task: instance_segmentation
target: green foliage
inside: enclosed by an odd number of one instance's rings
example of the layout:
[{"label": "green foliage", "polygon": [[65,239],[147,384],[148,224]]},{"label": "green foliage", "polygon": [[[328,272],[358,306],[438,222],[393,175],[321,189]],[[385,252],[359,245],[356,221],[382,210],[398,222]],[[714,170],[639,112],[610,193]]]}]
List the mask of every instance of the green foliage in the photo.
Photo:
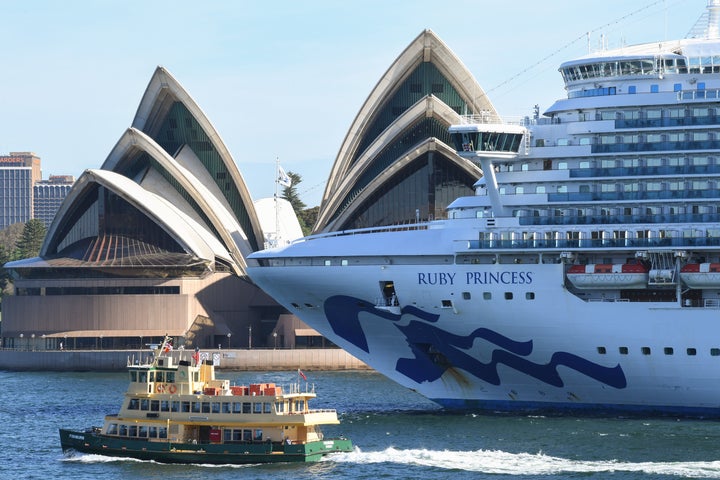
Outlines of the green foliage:
[{"label": "green foliage", "polygon": [[291,180],[291,186],[283,188],[282,194],[282,198],[288,200],[292,206],[297,216],[302,209],[305,209],[306,205],[300,198],[297,192],[297,187],[302,181],[301,175],[291,171],[286,173]]},{"label": "green foliage", "polygon": [[39,253],[47,230],[43,222],[37,219],[31,219],[26,223],[22,233],[22,235],[17,244],[17,250],[18,258],[22,259],[36,257]]},{"label": "green foliage", "polygon": [[319,206],[307,208],[305,203],[301,200],[297,192],[297,187],[302,181],[302,176],[294,172],[290,171],[286,173],[291,180],[291,186],[283,188],[282,197],[290,202],[297,217],[304,236],[310,235],[315,224],[319,211]]}]

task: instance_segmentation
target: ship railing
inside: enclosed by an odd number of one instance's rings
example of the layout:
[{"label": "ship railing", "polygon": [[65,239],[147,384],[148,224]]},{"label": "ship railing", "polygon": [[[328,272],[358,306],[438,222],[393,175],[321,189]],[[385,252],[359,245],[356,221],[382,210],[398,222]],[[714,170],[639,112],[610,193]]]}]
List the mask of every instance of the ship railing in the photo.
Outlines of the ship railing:
[{"label": "ship railing", "polygon": [[534,249],[571,249],[616,248],[622,249],[631,248],[678,248],[689,249],[701,247],[720,247],[720,238],[704,237],[678,237],[676,238],[616,238],[594,239],[532,239],[522,240],[518,239],[504,240],[491,239],[481,240],[459,240],[455,242],[455,251],[480,250],[494,250],[503,249],[511,250]]},{"label": "ship railing", "polygon": [[322,233],[300,238],[290,243],[298,243],[323,238],[328,238],[352,235],[358,235],[385,232],[391,232],[415,230],[423,230],[428,228],[428,223],[433,220],[429,218],[428,222],[420,222],[413,223],[364,228],[338,231],[332,232]]},{"label": "ship railing", "polygon": [[507,116],[503,117],[489,112],[482,112],[475,114],[469,114],[461,115],[461,119],[460,124],[466,125],[477,124],[505,124],[526,126],[535,123],[530,117],[514,116]]},{"label": "ship railing", "polygon": [[703,304],[705,308],[720,308],[720,299],[705,299]]}]

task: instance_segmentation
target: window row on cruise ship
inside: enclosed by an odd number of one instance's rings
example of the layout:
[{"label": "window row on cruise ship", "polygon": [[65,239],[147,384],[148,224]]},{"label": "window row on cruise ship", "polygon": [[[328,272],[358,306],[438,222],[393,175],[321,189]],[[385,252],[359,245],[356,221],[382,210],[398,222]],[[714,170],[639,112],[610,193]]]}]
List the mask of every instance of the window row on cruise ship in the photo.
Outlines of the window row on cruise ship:
[{"label": "window row on cruise ship", "polygon": [[569,66],[559,70],[565,82],[583,80],[627,76],[671,74],[705,74],[720,73],[720,56],[702,56],[703,57],[671,58],[654,57],[639,59],[617,60],[605,60],[584,64]]}]

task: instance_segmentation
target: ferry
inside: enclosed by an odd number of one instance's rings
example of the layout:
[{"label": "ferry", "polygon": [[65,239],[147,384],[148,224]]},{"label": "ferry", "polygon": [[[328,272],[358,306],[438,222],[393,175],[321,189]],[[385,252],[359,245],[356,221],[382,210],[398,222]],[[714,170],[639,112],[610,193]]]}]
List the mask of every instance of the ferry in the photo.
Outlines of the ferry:
[{"label": "ferry", "polygon": [[464,117],[449,129],[457,154],[481,167],[483,175],[475,185],[475,195],[456,199],[447,209],[447,218],[407,225],[340,231],[306,237],[284,247],[257,252],[250,256],[260,263],[247,270],[252,280],[303,321],[376,370],[448,408],[467,408],[494,411],[622,412],[720,417],[720,272],[720,135],[720,0],[710,0],[691,37],[598,51],[563,63],[559,68],[567,94],[543,113],[513,123],[490,115]]},{"label": "ferry", "polygon": [[319,425],[339,424],[336,411],[331,409],[309,409],[309,402],[317,396],[313,388],[306,383],[302,389],[300,381],[285,388],[272,383],[231,386],[229,380],[216,379],[212,360],[201,360],[198,351],[187,361],[172,354],[167,339],[156,351],[151,362],[128,365],[130,384],[118,414],[105,416],[104,426],[78,430],[60,429],[61,450],[69,454],[73,452],[156,461],[162,463],[222,464],[249,464],[317,461],[326,454],[353,451],[351,440],[343,437],[324,438]]}]

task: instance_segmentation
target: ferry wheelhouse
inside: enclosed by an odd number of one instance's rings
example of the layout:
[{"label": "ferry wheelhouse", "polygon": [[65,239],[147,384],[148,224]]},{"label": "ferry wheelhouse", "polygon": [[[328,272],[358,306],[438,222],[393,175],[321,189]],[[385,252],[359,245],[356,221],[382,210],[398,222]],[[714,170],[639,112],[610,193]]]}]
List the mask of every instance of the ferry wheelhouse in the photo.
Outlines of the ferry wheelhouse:
[{"label": "ferry wheelhouse", "polygon": [[286,387],[268,383],[233,386],[229,381],[215,378],[214,366],[210,360],[200,362],[197,353],[192,360],[178,359],[178,354],[167,353],[167,341],[157,349],[152,363],[128,365],[130,383],[119,413],[106,416],[103,426],[80,431],[60,429],[62,451],[126,457],[169,463],[233,464],[314,461],[329,453],[352,451],[351,441],[344,438],[324,438],[319,426],[339,424],[336,411],[329,409],[310,409],[309,404],[317,395],[307,383],[303,389],[299,382]]}]

